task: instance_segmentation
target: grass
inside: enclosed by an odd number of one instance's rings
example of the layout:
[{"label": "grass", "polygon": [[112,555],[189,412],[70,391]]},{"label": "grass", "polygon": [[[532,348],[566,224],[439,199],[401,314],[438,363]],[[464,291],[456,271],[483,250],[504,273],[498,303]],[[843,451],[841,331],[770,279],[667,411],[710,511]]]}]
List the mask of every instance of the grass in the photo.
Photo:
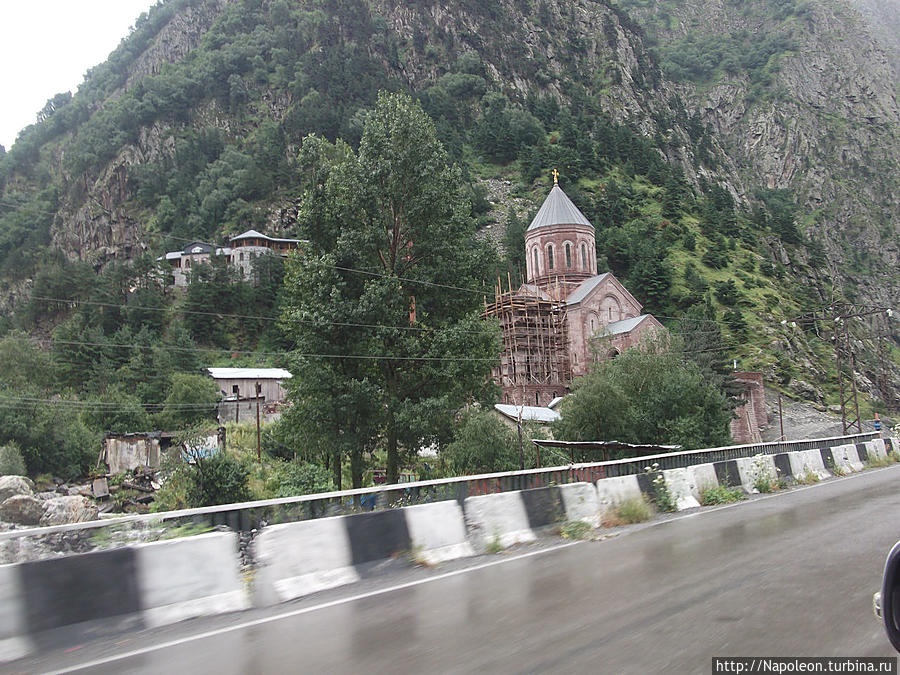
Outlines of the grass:
[{"label": "grass", "polygon": [[706,506],[731,503],[743,500],[746,496],[741,489],[727,486],[719,486],[717,487],[708,487],[701,490],[700,497],[700,504]]},{"label": "grass", "polygon": [[797,484],[805,485],[809,485],[817,483],[821,480],[818,475],[807,467],[806,466],[803,473],[795,477],[794,479]]},{"label": "grass", "polygon": [[895,463],[900,462],[900,458],[894,453],[892,452],[887,454],[887,456],[882,458],[870,458],[865,464],[866,468],[881,468],[889,466]]},{"label": "grass", "polygon": [[493,539],[489,541],[486,547],[486,553],[491,554],[496,554],[501,552],[505,549],[502,544],[498,535],[495,535]]},{"label": "grass", "polygon": [[604,527],[612,527],[648,521],[652,517],[653,513],[651,507],[644,497],[628,499],[618,504],[612,509],[606,512],[604,515],[602,523]]},{"label": "grass", "polygon": [[580,540],[588,540],[593,538],[593,527],[586,521],[579,520],[565,523],[560,529],[560,536],[567,539]]}]

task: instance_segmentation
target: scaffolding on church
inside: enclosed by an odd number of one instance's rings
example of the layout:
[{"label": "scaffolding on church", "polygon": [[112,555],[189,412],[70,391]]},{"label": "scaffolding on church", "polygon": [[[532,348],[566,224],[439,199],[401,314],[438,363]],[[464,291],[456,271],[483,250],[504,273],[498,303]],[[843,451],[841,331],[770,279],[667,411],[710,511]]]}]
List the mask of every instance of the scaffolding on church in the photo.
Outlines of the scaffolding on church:
[{"label": "scaffolding on church", "polygon": [[494,374],[504,393],[504,400],[508,403],[530,405],[547,405],[554,397],[564,394],[571,379],[567,327],[567,310],[565,302],[553,300],[537,288],[524,286],[518,291],[504,290],[498,280],[494,302],[485,306],[485,315],[495,317],[499,320],[502,338],[502,350],[500,366]]}]

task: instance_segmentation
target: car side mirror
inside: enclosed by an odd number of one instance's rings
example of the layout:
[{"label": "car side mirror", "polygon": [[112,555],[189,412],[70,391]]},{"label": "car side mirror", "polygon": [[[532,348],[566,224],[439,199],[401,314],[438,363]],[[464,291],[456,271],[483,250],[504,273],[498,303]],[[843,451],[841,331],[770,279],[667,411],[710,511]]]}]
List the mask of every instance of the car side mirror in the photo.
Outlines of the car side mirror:
[{"label": "car side mirror", "polygon": [[875,612],[883,621],[886,633],[895,650],[900,651],[900,541],[894,545],[887,558],[884,570],[881,592],[876,594],[873,599]]}]

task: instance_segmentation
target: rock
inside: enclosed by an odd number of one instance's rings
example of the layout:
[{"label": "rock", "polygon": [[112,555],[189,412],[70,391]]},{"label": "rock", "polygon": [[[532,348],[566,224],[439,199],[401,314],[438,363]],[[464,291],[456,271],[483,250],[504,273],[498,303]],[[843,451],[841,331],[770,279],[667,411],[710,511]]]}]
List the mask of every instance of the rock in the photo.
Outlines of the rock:
[{"label": "rock", "polygon": [[108,498],[110,494],[107,477],[103,476],[94,479],[92,483],[92,493],[95,498],[102,499]]},{"label": "rock", "polygon": [[0,504],[0,520],[12,523],[24,525],[39,525],[44,513],[44,502],[30,495],[18,494],[8,498]]},{"label": "rock", "polygon": [[58,497],[48,500],[44,505],[44,513],[39,522],[43,526],[58,525],[94,520],[98,519],[98,508],[92,501],[81,496],[67,496],[65,497]]},{"label": "rock", "polygon": [[24,495],[33,496],[34,484],[28,477],[13,475],[8,475],[4,476],[0,476],[0,503],[15,495]]}]

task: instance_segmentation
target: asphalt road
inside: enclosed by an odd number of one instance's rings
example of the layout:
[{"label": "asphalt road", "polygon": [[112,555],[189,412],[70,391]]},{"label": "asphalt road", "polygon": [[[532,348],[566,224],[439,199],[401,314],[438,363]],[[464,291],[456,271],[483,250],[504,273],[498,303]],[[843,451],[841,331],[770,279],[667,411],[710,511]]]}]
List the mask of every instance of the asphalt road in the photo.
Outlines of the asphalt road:
[{"label": "asphalt road", "polygon": [[618,536],[602,541],[519,551],[478,559],[467,568],[426,570],[399,576],[389,574],[357,587],[319,595],[266,610],[182,623],[166,630],[144,631],[52,653],[14,665],[13,672],[59,671],[84,665],[91,673],[474,673],[710,673],[712,656],[896,656],[871,611],[871,595],[879,586],[885,556],[900,534],[900,465],[759,498],[733,506],[706,509],[622,531]]}]

